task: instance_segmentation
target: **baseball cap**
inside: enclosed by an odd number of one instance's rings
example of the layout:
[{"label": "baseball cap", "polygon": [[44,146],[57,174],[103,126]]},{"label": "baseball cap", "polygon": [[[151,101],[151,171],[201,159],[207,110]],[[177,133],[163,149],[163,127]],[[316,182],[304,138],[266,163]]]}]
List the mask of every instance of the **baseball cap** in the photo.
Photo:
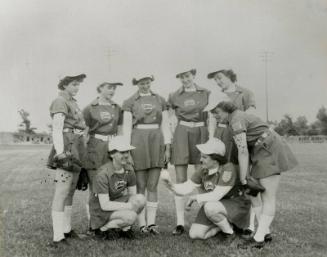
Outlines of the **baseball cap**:
[{"label": "baseball cap", "polygon": [[129,151],[135,149],[135,147],[131,145],[130,145],[129,141],[126,137],[122,136],[117,136],[109,140],[108,147],[108,151],[111,151],[116,150],[120,152]]},{"label": "baseball cap", "polygon": [[176,78],[178,78],[182,75],[188,72],[192,72],[190,73],[193,74],[195,76],[197,71],[195,70],[197,69],[189,69],[191,70],[186,70],[177,74],[176,73]]},{"label": "baseball cap", "polygon": [[210,154],[217,154],[221,156],[224,156],[226,151],[225,146],[225,145],[222,141],[217,138],[211,138],[205,143],[196,145],[196,146],[201,153],[209,155]]}]

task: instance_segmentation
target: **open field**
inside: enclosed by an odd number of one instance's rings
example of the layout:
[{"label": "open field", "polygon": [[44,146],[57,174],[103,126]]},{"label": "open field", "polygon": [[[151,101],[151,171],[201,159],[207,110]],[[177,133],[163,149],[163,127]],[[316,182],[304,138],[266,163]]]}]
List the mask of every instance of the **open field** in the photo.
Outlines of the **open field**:
[{"label": "open field", "polygon": [[[86,240],[72,240],[70,245],[56,252],[48,250],[45,245],[51,240],[52,234],[50,210],[53,190],[53,184],[52,180],[53,172],[45,168],[44,164],[49,150],[49,146],[0,146],[0,257],[15,256],[125,256],[191,256],[291,256],[327,256],[327,144],[293,144],[292,147],[300,162],[300,166],[296,170],[286,173],[283,177],[279,193],[279,200],[276,218],[272,227],[274,239],[272,243],[260,251],[250,250],[246,251],[235,248],[240,239],[235,240],[232,245],[228,247],[220,244],[217,238],[204,241],[192,241],[185,235],[178,237],[172,237],[171,232],[175,224],[173,196],[160,185],[160,197],[161,201],[158,213],[158,223],[162,232],[159,236],[142,238],[138,233],[136,240],[132,241],[121,240],[101,242],[90,239]],[[87,192],[77,192],[75,197],[73,219],[73,228],[80,232],[85,232],[87,228],[87,220],[85,210]],[[193,220],[197,210],[193,210],[187,214],[188,226]]]}]

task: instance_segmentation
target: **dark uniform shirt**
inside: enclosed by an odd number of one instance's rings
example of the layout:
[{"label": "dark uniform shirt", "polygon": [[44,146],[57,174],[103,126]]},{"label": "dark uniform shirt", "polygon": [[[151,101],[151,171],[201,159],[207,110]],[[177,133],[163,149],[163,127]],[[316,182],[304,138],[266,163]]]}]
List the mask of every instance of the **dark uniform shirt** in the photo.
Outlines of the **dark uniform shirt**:
[{"label": "dark uniform shirt", "polygon": [[235,111],[229,115],[229,125],[233,132],[233,136],[242,133],[246,133],[246,139],[249,146],[253,146],[255,143],[265,131],[269,128],[268,124],[264,122],[259,118],[251,114],[241,111],[237,110]]},{"label": "dark uniform shirt", "polygon": [[191,178],[192,182],[196,184],[200,185],[200,193],[206,193],[210,192],[214,190],[216,186],[230,186],[233,188],[221,199],[227,199],[238,196],[240,191],[240,183],[238,175],[238,167],[231,163],[227,163],[219,168],[214,173],[210,173],[210,171],[206,169],[200,169],[193,174]]},{"label": "dark uniform shirt", "polygon": [[236,106],[239,110],[245,111],[251,107],[256,107],[254,96],[254,94],[249,90],[245,88],[238,86],[236,86],[236,90],[233,92],[225,92],[226,94]]},{"label": "dark uniform shirt", "polygon": [[122,112],[120,106],[115,103],[111,101],[109,105],[103,105],[99,104],[99,99],[97,98],[89,105],[83,110],[83,113],[86,124],[89,128],[89,135],[95,134],[108,135],[112,135],[117,133],[118,125],[122,125]]},{"label": "dark uniform shirt", "polygon": [[193,122],[205,122],[207,119],[207,112],[203,112],[203,110],[207,105],[210,92],[206,89],[200,87],[196,85],[196,91],[188,92],[184,90],[184,87],[179,88],[177,91],[169,95],[168,102],[171,108],[175,110],[175,114],[178,120],[188,121]]},{"label": "dark uniform shirt", "polygon": [[156,94],[151,91],[149,95],[141,96],[139,92],[136,93],[132,96],[126,100],[124,102],[122,107],[123,111],[127,111],[132,113],[133,119],[133,125],[142,124],[161,124],[162,120],[162,112],[168,109],[167,104],[164,98]]},{"label": "dark uniform shirt", "polygon": [[84,121],[83,115],[77,104],[76,100],[72,97],[66,92],[65,91],[61,91],[58,96],[52,103],[50,107],[50,114],[52,118],[54,114],[58,113],[62,113],[65,115],[64,124],[64,128],[69,128],[74,129],[72,128],[82,129],[82,130],[86,128],[85,119]]}]

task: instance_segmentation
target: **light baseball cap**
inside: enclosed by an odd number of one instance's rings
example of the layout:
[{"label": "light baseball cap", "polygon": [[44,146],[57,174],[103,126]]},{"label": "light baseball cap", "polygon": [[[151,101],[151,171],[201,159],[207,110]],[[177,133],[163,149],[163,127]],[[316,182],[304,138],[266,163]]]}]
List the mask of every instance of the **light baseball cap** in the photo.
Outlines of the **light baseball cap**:
[{"label": "light baseball cap", "polygon": [[129,141],[126,137],[122,136],[115,136],[117,137],[113,137],[110,141],[109,139],[108,147],[108,151],[110,152],[114,150],[121,152],[129,151],[135,149],[135,147],[131,145],[130,145]]},{"label": "light baseball cap", "polygon": [[196,145],[196,146],[201,153],[209,155],[212,154],[217,154],[221,156],[225,156],[226,150],[225,145],[222,141],[217,138],[211,138],[205,143]]}]

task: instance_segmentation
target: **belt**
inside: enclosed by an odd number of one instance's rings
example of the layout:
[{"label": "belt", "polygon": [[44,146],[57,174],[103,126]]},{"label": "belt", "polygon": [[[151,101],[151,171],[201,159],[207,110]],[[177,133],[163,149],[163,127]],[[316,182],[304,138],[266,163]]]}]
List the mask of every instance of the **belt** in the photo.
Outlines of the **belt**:
[{"label": "belt", "polygon": [[222,123],[218,123],[217,126],[223,128],[227,128],[227,124]]},{"label": "belt", "polygon": [[192,122],[180,120],[179,123],[180,124],[185,126],[194,128],[195,127],[201,127],[205,126],[205,123],[203,122]]},{"label": "belt", "polygon": [[116,134],[110,135],[93,134],[92,134],[91,136],[95,138],[99,139],[103,141],[108,141],[112,140],[112,138],[116,137]]},{"label": "belt", "polygon": [[157,129],[159,128],[159,124],[137,124],[135,127],[135,128],[140,129]]},{"label": "belt", "polygon": [[64,127],[63,132],[70,132],[74,134],[83,135],[84,131],[84,130],[73,128],[65,128]]}]

